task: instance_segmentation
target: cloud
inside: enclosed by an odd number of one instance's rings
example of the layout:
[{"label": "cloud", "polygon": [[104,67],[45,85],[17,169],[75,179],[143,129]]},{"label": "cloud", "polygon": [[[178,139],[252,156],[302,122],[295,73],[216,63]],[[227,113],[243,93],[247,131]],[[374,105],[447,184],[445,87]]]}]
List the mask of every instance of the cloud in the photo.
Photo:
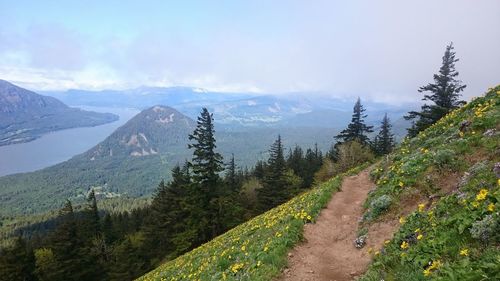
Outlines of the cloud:
[{"label": "cloud", "polygon": [[[170,15],[166,12],[164,22],[145,12],[134,16],[134,24],[119,15],[93,19],[100,24],[79,22],[78,26],[97,26],[112,23],[118,26],[125,21],[127,29],[92,30],[68,25],[67,21],[32,23],[25,28],[11,29],[7,26],[0,27],[0,76],[6,79],[11,77],[35,87],[64,89],[70,87],[93,89],[134,87],[142,85],[168,86],[183,85],[225,91],[243,91],[281,93],[305,91],[340,97],[362,96],[368,99],[397,103],[419,100],[418,87],[432,81],[432,75],[438,71],[446,44],[454,40],[459,61],[457,65],[462,80],[467,84],[466,97],[479,95],[488,87],[498,82],[497,68],[500,63],[500,35],[498,30],[500,19],[496,14],[500,7],[499,1],[428,1],[403,1],[317,1],[307,4],[301,1],[266,2],[225,5],[206,14],[191,11],[194,7],[176,10],[180,15]],[[145,11],[155,7],[145,5]],[[177,20],[168,22],[173,17]]]}]

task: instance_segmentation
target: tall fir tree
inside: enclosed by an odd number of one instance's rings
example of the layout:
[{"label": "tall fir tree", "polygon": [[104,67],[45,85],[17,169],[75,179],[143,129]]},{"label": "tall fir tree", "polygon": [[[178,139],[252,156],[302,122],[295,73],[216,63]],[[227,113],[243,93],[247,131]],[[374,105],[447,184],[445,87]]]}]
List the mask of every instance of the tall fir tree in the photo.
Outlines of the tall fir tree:
[{"label": "tall fir tree", "polygon": [[172,181],[167,184],[161,181],[151,204],[150,213],[145,224],[144,228],[146,240],[145,246],[147,251],[153,260],[153,264],[157,262],[167,255],[172,257],[184,252],[190,248],[193,242],[191,237],[180,237],[188,226],[187,221],[190,215],[189,210],[189,191],[191,181],[187,166],[182,168],[177,164],[172,170]]},{"label": "tall fir tree", "polygon": [[195,142],[188,145],[188,148],[193,149],[193,158],[191,163],[195,193],[192,195],[199,200],[197,207],[200,208],[198,213],[199,231],[199,237],[200,241],[206,241],[220,233],[222,227],[219,218],[220,208],[217,199],[220,196],[221,190],[217,188],[221,186],[221,181],[219,173],[223,171],[223,160],[222,155],[215,151],[217,147],[216,144],[213,116],[206,108],[203,108],[200,115],[197,120],[197,126],[193,133],[189,135],[189,140]]},{"label": "tall fir tree", "polygon": [[366,111],[363,106],[359,97],[358,98],[353,109],[353,113],[351,121],[347,128],[342,131],[336,136],[334,137],[337,141],[335,148],[338,147],[339,144],[352,141],[357,141],[365,146],[371,144],[367,134],[373,132],[373,126],[366,125],[364,119],[368,116],[364,112]]},{"label": "tall fir tree", "polygon": [[257,191],[257,195],[260,208],[263,211],[267,210],[285,202],[290,196],[287,187],[286,172],[287,170],[281,138],[279,135],[278,138],[272,145],[269,151],[269,157],[263,181],[263,187]]},{"label": "tall fir tree", "polygon": [[51,243],[56,261],[55,280],[90,280],[89,275],[87,271],[82,270],[86,265],[81,250],[83,246],[83,242],[81,239],[77,223],[71,202],[68,199],[64,207],[59,212],[60,223],[52,235],[53,242]]},{"label": "tall fir tree", "polygon": [[381,123],[380,130],[378,134],[375,138],[373,144],[373,149],[376,155],[385,155],[391,153],[395,145],[394,136],[391,131],[392,126],[386,112]]},{"label": "tall fir tree", "polygon": [[85,233],[90,236],[94,236],[94,237],[99,235],[101,231],[100,228],[100,222],[99,213],[97,205],[97,201],[94,189],[92,189],[89,194],[87,200],[87,207],[85,211],[87,228],[88,233]]},{"label": "tall fir tree", "polygon": [[405,117],[406,120],[413,120],[413,124],[408,130],[408,136],[413,137],[417,135],[421,131],[426,129],[448,113],[466,103],[460,99],[460,93],[467,87],[456,77],[460,74],[455,68],[455,63],[459,61],[455,56],[453,42],[446,47],[445,53],[442,59],[442,65],[439,70],[439,73],[433,76],[434,82],[422,87],[418,89],[418,93],[429,92],[432,94],[425,94],[422,100],[431,101],[431,104],[425,104],[421,107],[421,111],[410,111]]},{"label": "tall fir tree", "polygon": [[235,161],[234,154],[232,154],[231,158],[228,164],[227,165],[227,169],[225,177],[226,184],[228,185],[230,191],[235,193],[239,192],[240,186],[241,185]]}]

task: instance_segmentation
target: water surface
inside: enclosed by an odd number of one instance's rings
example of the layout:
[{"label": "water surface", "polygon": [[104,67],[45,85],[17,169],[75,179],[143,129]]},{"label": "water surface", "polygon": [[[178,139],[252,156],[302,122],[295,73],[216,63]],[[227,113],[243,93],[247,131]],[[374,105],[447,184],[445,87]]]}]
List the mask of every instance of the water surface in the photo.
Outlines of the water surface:
[{"label": "water surface", "polygon": [[120,117],[118,121],[94,127],[86,127],[69,129],[48,133],[37,139],[27,143],[23,143],[4,146],[0,146],[0,176],[16,173],[33,171],[53,165],[67,160],[76,155],[84,152],[103,140],[113,132],[117,128],[122,125],[139,112],[137,109],[123,108],[112,108],[81,106],[78,108],[100,112],[108,112],[116,114]]}]

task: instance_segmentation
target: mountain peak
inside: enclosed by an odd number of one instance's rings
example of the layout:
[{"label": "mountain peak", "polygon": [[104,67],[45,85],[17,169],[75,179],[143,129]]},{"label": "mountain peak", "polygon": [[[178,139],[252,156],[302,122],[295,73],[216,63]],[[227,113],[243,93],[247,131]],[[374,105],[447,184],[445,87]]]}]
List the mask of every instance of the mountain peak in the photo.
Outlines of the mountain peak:
[{"label": "mountain peak", "polygon": [[142,111],[118,129],[104,141],[86,153],[90,160],[103,157],[114,156],[136,157],[160,154],[165,151],[172,145],[177,145],[184,142],[190,132],[194,129],[195,123],[192,119],[186,116],[175,109],[164,105],[156,105]]}]

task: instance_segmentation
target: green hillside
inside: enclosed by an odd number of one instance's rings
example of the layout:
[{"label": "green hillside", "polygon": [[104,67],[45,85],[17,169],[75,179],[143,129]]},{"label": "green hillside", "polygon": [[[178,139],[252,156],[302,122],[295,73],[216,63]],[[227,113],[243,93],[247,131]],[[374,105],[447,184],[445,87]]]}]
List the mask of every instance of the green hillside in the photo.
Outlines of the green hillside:
[{"label": "green hillside", "polygon": [[[397,151],[380,161],[372,171],[377,186],[369,195],[363,220],[359,226],[361,231],[377,223],[400,221],[401,226],[392,239],[385,242],[385,247],[374,252],[374,261],[363,279],[368,280],[425,280],[432,278],[439,280],[493,280],[500,277],[500,224],[499,211],[500,207],[499,154],[500,86],[489,90],[487,94],[454,111],[415,138],[405,140]],[[286,263],[286,251],[300,240],[304,224],[314,220],[333,192],[341,185],[342,174],[290,201],[235,228],[194,250],[176,259],[167,262],[137,280],[272,280]],[[360,167],[352,173],[361,171]]]},{"label": "green hillside", "polygon": [[[368,227],[375,221],[381,222],[398,219],[401,225],[391,241],[375,255],[374,262],[362,280],[500,280],[500,134],[500,86],[489,90],[485,97],[475,99],[464,107],[451,113],[430,128],[422,132],[415,138],[405,141],[400,147],[398,151],[380,163],[372,174],[378,185],[365,204],[366,208],[364,227]],[[383,208],[375,207],[382,197],[388,198],[390,203]]]}]

